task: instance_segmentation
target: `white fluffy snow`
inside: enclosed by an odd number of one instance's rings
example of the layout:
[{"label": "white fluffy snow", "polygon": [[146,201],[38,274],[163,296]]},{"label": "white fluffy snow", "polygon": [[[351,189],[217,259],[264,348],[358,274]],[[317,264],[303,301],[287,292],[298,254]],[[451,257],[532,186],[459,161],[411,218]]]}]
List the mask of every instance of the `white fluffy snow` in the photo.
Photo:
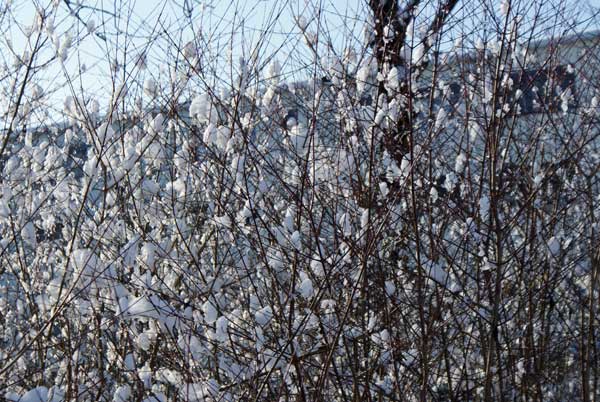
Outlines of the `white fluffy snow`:
[{"label": "white fluffy snow", "polygon": [[255,320],[258,325],[263,326],[267,325],[272,318],[273,316],[272,308],[269,306],[267,306],[255,312]]}]

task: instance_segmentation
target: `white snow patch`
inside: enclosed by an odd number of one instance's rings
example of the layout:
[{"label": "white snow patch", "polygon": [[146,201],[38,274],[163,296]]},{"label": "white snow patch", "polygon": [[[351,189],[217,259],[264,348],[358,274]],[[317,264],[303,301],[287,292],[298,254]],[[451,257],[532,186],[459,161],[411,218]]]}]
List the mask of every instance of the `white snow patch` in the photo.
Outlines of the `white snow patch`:
[{"label": "white snow patch", "polygon": [[203,304],[202,308],[204,315],[204,319],[206,323],[211,324],[215,322],[217,320],[218,312],[216,308],[213,303],[209,300]]},{"label": "white snow patch", "polygon": [[39,386],[26,392],[19,400],[19,402],[46,402],[48,398],[48,388],[43,386]]},{"label": "white snow patch", "polygon": [[261,326],[265,326],[272,319],[273,315],[272,309],[269,305],[255,312],[255,320],[257,324]]}]

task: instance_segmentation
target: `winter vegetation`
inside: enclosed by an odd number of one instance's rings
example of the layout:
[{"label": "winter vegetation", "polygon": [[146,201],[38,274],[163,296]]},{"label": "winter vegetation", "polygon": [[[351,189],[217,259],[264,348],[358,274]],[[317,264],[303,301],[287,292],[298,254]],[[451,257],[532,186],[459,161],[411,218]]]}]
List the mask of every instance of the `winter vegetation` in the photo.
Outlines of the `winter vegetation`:
[{"label": "winter vegetation", "polygon": [[[600,37],[594,6],[558,0],[363,0],[351,7],[342,2],[294,1],[270,3],[263,14],[260,2],[222,4],[177,0],[141,5],[129,0],[13,0],[0,3],[0,399],[26,402],[57,401],[596,401],[600,396],[600,119]],[[140,6],[150,12],[141,20]],[[25,22],[23,10],[34,10]]]}]

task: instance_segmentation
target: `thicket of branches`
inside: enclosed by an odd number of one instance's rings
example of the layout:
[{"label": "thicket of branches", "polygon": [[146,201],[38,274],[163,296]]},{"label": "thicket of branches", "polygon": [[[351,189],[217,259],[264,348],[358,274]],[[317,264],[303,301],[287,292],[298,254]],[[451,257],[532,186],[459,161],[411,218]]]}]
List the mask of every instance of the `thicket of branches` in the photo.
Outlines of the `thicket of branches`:
[{"label": "thicket of branches", "polygon": [[[112,4],[67,1],[0,2],[0,396],[13,401],[110,400],[182,401],[596,400],[600,392],[598,354],[600,168],[598,42],[594,10],[562,1],[412,0],[368,0],[349,12],[321,2],[287,3],[273,7],[254,28],[244,19],[247,9],[231,4],[219,18],[215,8],[190,1],[170,1],[151,10],[155,23],[140,20],[136,6],[124,0]],[[24,24],[18,14],[29,6],[38,11]],[[16,32],[24,38],[21,47],[12,40]]]}]

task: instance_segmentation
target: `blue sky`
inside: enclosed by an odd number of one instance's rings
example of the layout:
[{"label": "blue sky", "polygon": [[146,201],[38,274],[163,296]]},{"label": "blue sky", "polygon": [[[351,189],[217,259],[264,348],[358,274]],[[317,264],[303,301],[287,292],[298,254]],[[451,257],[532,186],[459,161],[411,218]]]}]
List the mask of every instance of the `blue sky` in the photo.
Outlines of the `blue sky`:
[{"label": "blue sky", "polygon": [[[182,46],[191,40],[202,42],[209,53],[205,58],[216,57],[226,60],[229,52],[233,53],[235,61],[241,55],[246,56],[261,43],[259,59],[267,60],[273,54],[290,74],[303,69],[303,63],[312,57],[297,23],[302,17],[310,25],[308,31],[328,34],[333,48],[339,52],[362,41],[362,29],[367,15],[366,0],[302,0],[285,2],[273,0],[250,1],[236,0],[211,0],[203,2],[192,0],[79,0],[84,7],[80,9],[76,6],[78,0],[69,0],[74,10],[78,10],[77,16],[69,13],[65,0],[12,0],[12,16],[17,23],[5,27],[6,33],[0,40],[0,48],[5,49],[8,38],[16,54],[21,54],[28,45],[24,32],[34,19],[37,9],[46,8],[58,1],[60,10],[56,15],[55,30],[58,39],[63,41],[67,32],[75,39],[73,47],[64,63],[56,63],[38,74],[41,85],[53,93],[53,98],[62,100],[54,103],[59,109],[64,98],[73,92],[90,94],[104,100],[113,89],[110,83],[133,78],[141,83],[150,74],[162,80],[171,72],[164,70],[165,60],[174,60],[176,46]],[[479,11],[477,2],[463,2],[468,5],[457,11],[458,16],[466,20]],[[143,53],[147,54],[149,68],[144,72],[137,71],[131,62]],[[222,70],[214,71],[215,78],[230,73],[226,64],[220,63]],[[5,51],[0,56],[0,61],[10,65],[14,57]],[[88,34],[86,25],[92,19],[96,27],[95,34]],[[55,51],[50,44],[44,57],[51,58]],[[115,72],[110,67],[119,64],[128,66]],[[593,0],[588,3],[593,7],[600,7],[600,0]],[[109,39],[105,42],[99,36],[105,36]],[[567,4],[560,0],[552,0],[561,4]],[[86,72],[80,74],[84,64]],[[326,38],[320,36],[321,44]],[[328,57],[320,52],[319,57]]]},{"label": "blue sky", "polygon": [[[55,14],[54,30],[59,41],[63,41],[67,32],[73,39],[73,45],[64,63],[56,63],[36,75],[41,85],[54,93],[53,98],[63,99],[71,93],[92,93],[103,99],[113,89],[109,84],[114,78],[111,66],[117,64],[132,66],[131,60],[146,53],[149,67],[143,75],[151,74],[163,77],[170,72],[161,70],[166,57],[173,57],[174,48],[194,39],[203,42],[213,55],[224,59],[228,52],[233,52],[235,61],[242,54],[247,58],[250,50],[262,43],[260,58],[273,55],[290,71],[300,69],[298,53],[309,52],[297,23],[301,19],[305,19],[313,32],[327,32],[334,47],[341,51],[348,43],[348,38],[360,39],[366,13],[364,0],[280,1],[273,0],[251,1],[227,1],[211,0],[204,2],[192,0],[118,0],[114,2],[105,0],[79,0],[84,7],[78,8],[76,0],[70,0],[72,14],[64,0],[12,0],[11,16],[16,23],[8,26],[4,41],[0,40],[0,48],[6,47],[8,39],[14,52],[19,55],[34,42],[34,37],[27,38],[24,33],[35,19],[37,9],[50,9],[53,2],[59,1],[59,12]],[[49,59],[55,55],[56,48],[49,44],[43,58]],[[13,62],[14,56],[4,52],[0,60],[9,65]],[[86,25],[91,21],[95,28],[94,34],[89,34]],[[319,11],[324,25],[320,26],[315,22]],[[125,74],[135,73],[133,68]],[[80,74],[83,66],[86,72]],[[63,102],[53,102],[61,106]]]},{"label": "blue sky", "polygon": [[[9,29],[11,39],[16,49],[23,48],[26,39],[21,29],[31,24],[39,7],[48,8],[50,4],[56,1],[60,2],[60,11],[57,15],[56,32],[71,32],[73,36],[85,35],[85,23],[93,19],[97,34],[106,35],[113,41],[117,41],[118,28],[131,34],[129,46],[143,47],[147,37],[168,32],[175,41],[190,39],[200,31],[207,35],[215,42],[223,38],[230,40],[233,28],[237,31],[235,39],[240,46],[243,37],[246,44],[239,49],[251,47],[250,43],[256,44],[260,40],[270,43],[270,50],[291,51],[286,46],[290,41],[290,36],[299,36],[299,31],[295,20],[303,18],[310,22],[315,20],[317,12],[315,5],[319,6],[322,16],[321,20],[328,23],[320,29],[331,33],[333,40],[341,45],[349,30],[360,30],[365,13],[364,0],[281,1],[271,0],[247,1],[236,0],[232,1],[212,0],[201,2],[194,0],[116,0],[124,7],[113,7],[112,1],[98,0],[79,0],[86,7],[79,10],[78,18],[70,14],[64,0],[13,0],[13,14],[20,26],[14,25]],[[80,49],[84,56],[91,60],[102,57],[106,50],[102,40],[88,38]],[[181,26],[187,26],[187,29],[181,32]],[[70,0],[71,4],[76,4],[77,0]],[[347,26],[353,22],[356,26]],[[265,30],[270,33],[264,36]]]}]

